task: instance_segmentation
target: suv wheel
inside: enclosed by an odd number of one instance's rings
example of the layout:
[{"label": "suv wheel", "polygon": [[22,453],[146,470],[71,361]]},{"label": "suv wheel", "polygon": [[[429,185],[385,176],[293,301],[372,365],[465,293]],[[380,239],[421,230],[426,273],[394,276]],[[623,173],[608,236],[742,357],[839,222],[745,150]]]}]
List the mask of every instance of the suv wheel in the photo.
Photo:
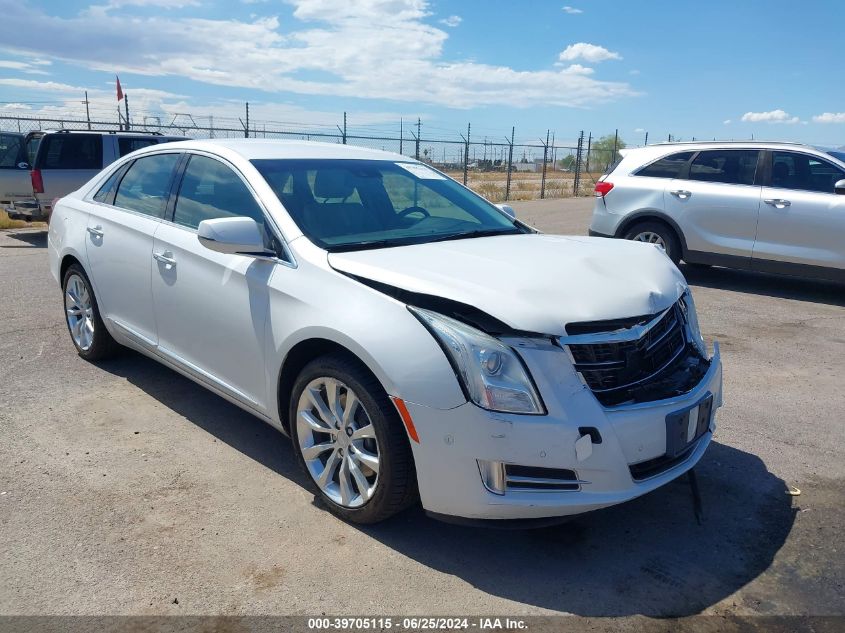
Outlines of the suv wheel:
[{"label": "suv wheel", "polygon": [[291,435],[298,460],[318,494],[330,511],[345,520],[361,524],[378,522],[406,508],[414,502],[417,494],[415,469],[408,438],[394,406],[376,378],[356,360],[340,354],[332,354],[312,360],[302,371],[293,387],[289,413]]},{"label": "suv wheel", "polygon": [[681,258],[680,245],[677,237],[674,231],[665,224],[658,222],[642,222],[635,225],[628,230],[625,235],[625,239],[642,242],[656,244],[665,250],[670,259],[677,265]]},{"label": "suv wheel", "polygon": [[71,264],[65,273],[63,283],[64,302],[66,321],[72,341],[80,356],[89,361],[97,361],[113,356],[119,347],[105,327],[101,317],[96,299],[89,280],[82,267],[77,264]]}]

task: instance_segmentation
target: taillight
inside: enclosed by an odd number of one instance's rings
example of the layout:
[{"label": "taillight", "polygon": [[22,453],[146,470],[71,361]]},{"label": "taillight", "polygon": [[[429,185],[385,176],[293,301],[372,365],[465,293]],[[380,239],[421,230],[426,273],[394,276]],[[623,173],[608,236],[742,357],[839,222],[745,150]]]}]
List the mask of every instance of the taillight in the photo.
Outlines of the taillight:
[{"label": "taillight", "polygon": [[39,169],[33,169],[31,172],[31,180],[33,191],[36,194],[44,193],[43,179],[41,173]]},{"label": "taillight", "polygon": [[600,181],[596,183],[594,190],[596,197],[603,197],[612,190],[614,186],[613,183],[606,181]]}]

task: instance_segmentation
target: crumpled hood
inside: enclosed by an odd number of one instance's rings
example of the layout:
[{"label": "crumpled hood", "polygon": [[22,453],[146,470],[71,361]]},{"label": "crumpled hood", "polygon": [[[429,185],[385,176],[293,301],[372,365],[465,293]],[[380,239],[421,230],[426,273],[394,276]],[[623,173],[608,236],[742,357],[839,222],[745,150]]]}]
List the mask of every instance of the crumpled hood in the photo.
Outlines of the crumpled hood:
[{"label": "crumpled hood", "polygon": [[342,253],[329,253],[328,260],[333,269],[408,291],[441,297],[473,306],[518,330],[564,336],[566,323],[616,319],[654,314],[672,305],[687,287],[683,276],[667,257],[652,245],[614,239],[536,234],[521,234],[460,240]]}]

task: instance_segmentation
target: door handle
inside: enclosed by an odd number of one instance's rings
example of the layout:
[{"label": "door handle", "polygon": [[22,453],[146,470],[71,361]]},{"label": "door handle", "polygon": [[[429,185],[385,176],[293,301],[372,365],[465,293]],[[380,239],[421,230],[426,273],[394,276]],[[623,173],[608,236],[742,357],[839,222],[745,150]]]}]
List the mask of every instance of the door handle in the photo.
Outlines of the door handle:
[{"label": "door handle", "polygon": [[93,237],[102,238],[104,234],[100,225],[95,226],[97,227],[87,227],[87,230]]},{"label": "door handle", "polygon": [[785,199],[764,199],[763,201],[767,204],[773,206],[778,209],[783,209],[790,206],[791,202]]},{"label": "door handle", "polygon": [[674,190],[669,192],[675,196],[682,200],[689,198],[692,195],[690,191],[684,190]]},{"label": "door handle", "polygon": [[173,254],[169,251],[165,251],[162,253],[153,253],[153,258],[159,262],[165,264],[165,269],[170,269],[176,266],[176,260],[173,258]]}]

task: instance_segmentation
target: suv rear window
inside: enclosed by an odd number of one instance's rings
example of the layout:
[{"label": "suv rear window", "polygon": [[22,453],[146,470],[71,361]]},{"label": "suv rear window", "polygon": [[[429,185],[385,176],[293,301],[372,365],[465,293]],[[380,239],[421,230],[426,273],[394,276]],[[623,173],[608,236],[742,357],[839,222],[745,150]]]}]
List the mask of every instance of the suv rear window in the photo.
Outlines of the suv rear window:
[{"label": "suv rear window", "polygon": [[759,150],[710,150],[700,152],[690,167],[689,179],[709,182],[750,185],[754,183],[759,154]]},{"label": "suv rear window", "polygon": [[20,135],[0,133],[0,168],[17,168],[18,163],[23,161],[23,137]]},{"label": "suv rear window", "polygon": [[73,169],[100,170],[103,166],[102,136],[96,135],[60,133],[43,136],[38,154],[38,169]]},{"label": "suv rear window", "polygon": [[639,170],[635,175],[639,176],[663,178],[678,178],[681,170],[692,156],[694,152],[689,151],[672,154],[664,157]]},{"label": "suv rear window", "polygon": [[122,157],[129,153],[158,143],[160,139],[153,137],[118,137],[118,144],[119,156]]}]

